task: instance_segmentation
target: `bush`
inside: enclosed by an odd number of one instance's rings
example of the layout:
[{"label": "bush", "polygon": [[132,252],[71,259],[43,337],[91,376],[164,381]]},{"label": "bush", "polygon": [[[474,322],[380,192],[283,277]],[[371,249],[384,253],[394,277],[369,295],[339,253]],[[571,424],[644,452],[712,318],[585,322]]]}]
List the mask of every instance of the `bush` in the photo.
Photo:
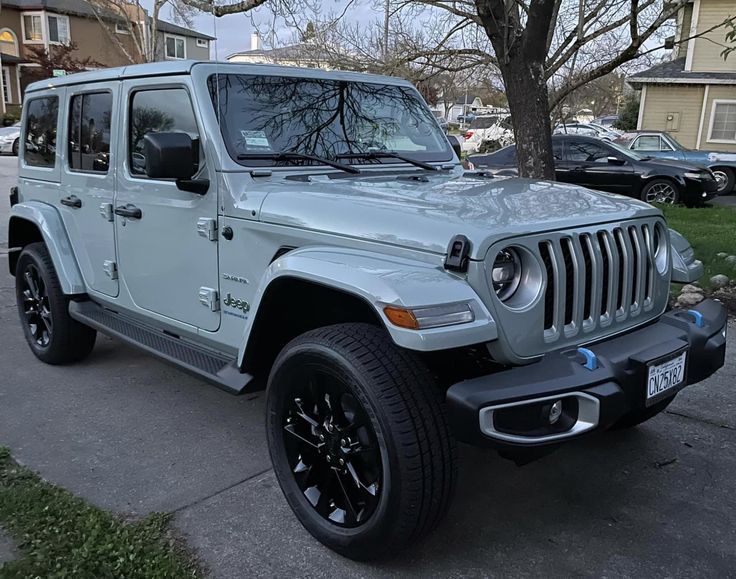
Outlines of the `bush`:
[{"label": "bush", "polygon": [[637,129],[639,110],[639,99],[637,95],[630,95],[625,98],[623,106],[619,114],[619,119],[613,124],[614,128],[624,131],[632,131]]}]

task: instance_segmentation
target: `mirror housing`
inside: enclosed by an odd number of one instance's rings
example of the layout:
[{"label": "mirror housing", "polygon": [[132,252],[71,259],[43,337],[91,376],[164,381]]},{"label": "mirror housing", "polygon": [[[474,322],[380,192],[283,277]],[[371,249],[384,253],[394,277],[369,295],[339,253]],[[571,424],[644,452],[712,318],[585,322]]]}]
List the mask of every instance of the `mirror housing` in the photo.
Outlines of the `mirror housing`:
[{"label": "mirror housing", "polygon": [[618,165],[623,165],[627,162],[626,161],[618,157],[614,156],[608,156],[607,159],[608,163]]},{"label": "mirror housing", "polygon": [[148,178],[165,179],[190,180],[197,171],[198,167],[198,148],[193,140],[188,134],[179,132],[152,132],[145,135],[143,140],[145,161],[145,171]]},{"label": "mirror housing", "polygon": [[447,135],[448,140],[453,150],[459,159],[461,158],[462,154],[462,149],[461,144],[459,140],[456,136],[452,135]]}]

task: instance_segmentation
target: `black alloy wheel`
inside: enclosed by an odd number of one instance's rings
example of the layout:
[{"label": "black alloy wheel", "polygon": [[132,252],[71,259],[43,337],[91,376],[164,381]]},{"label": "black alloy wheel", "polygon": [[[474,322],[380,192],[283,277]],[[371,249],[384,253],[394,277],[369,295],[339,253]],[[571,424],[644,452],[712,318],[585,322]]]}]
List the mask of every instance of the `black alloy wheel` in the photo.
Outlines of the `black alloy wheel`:
[{"label": "black alloy wheel", "polygon": [[287,406],[282,415],[286,454],[297,484],[310,504],[321,517],[341,526],[354,527],[366,522],[375,510],[379,500],[381,488],[382,462],[376,434],[364,409],[344,382],[319,365],[304,366],[300,382],[294,384],[285,401]]},{"label": "black alloy wheel", "polygon": [[456,478],[456,450],[445,419],[441,391],[433,375],[415,354],[397,347],[383,328],[363,323],[344,323],[310,330],[285,345],[272,367],[267,388],[267,436],[274,472],[286,499],[302,525],[324,545],[349,558],[363,560],[386,557],[421,539],[435,528],[448,510]]},{"label": "black alloy wheel", "polygon": [[21,274],[21,282],[23,301],[23,310],[30,335],[38,347],[47,348],[51,340],[53,329],[53,323],[50,309],[49,298],[44,281],[37,268],[34,264],[28,263],[22,272],[17,272],[16,275]]}]

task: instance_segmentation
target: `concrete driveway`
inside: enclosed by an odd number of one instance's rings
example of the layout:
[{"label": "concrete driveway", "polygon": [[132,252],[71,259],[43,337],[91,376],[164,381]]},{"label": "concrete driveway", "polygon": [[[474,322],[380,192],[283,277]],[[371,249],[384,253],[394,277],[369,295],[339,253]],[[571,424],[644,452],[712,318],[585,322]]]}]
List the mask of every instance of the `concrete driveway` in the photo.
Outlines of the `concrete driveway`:
[{"label": "concrete driveway", "polygon": [[[51,480],[102,507],[136,516],[152,511],[174,512],[174,524],[215,578],[238,578],[254,576],[475,576],[526,577],[530,576],[735,577],[736,559],[736,407],[736,325],[731,325],[727,368],[704,383],[685,390],[667,412],[635,430],[603,434],[571,445],[522,469],[488,451],[462,446],[458,491],[450,516],[430,539],[393,561],[357,565],[323,548],[304,531],[287,508],[270,468],[264,433],[264,401],[261,393],[235,398],[113,340],[100,337],[93,355],[81,364],[56,368],[39,363],[24,344],[14,305],[13,279],[7,274],[7,257],[0,251],[0,444],[10,447],[15,457]],[[11,159],[0,157],[0,228],[7,218],[6,193],[12,177]]]}]

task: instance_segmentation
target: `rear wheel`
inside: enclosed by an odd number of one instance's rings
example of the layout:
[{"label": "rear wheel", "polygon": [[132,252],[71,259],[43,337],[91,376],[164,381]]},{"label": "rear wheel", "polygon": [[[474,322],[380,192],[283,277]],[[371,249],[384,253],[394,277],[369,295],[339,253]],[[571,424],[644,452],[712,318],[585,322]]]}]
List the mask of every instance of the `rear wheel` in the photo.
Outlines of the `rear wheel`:
[{"label": "rear wheel", "polygon": [[69,316],[68,311],[69,298],[63,294],[51,258],[44,243],[31,243],[23,249],[18,259],[15,276],[17,305],[21,323],[27,341],[34,354],[41,360],[50,364],[63,364],[81,360],[91,352],[96,338],[96,331],[81,324]]},{"label": "rear wheel", "polygon": [[712,169],[718,185],[717,194],[722,195],[732,193],[736,184],[736,173],[733,169],[726,167]]},{"label": "rear wheel", "polygon": [[456,477],[455,450],[431,374],[415,356],[396,347],[381,329],[365,324],[340,324],[308,332],[289,343],[278,356],[268,382],[267,433],[274,470],[287,501],[304,527],[324,545],[351,559],[369,559],[386,556],[420,539],[437,525],[448,509]]},{"label": "rear wheel", "polygon": [[678,189],[674,182],[667,179],[656,179],[646,184],[642,190],[641,197],[642,200],[652,204],[657,203],[673,205],[679,203],[679,194]]}]

